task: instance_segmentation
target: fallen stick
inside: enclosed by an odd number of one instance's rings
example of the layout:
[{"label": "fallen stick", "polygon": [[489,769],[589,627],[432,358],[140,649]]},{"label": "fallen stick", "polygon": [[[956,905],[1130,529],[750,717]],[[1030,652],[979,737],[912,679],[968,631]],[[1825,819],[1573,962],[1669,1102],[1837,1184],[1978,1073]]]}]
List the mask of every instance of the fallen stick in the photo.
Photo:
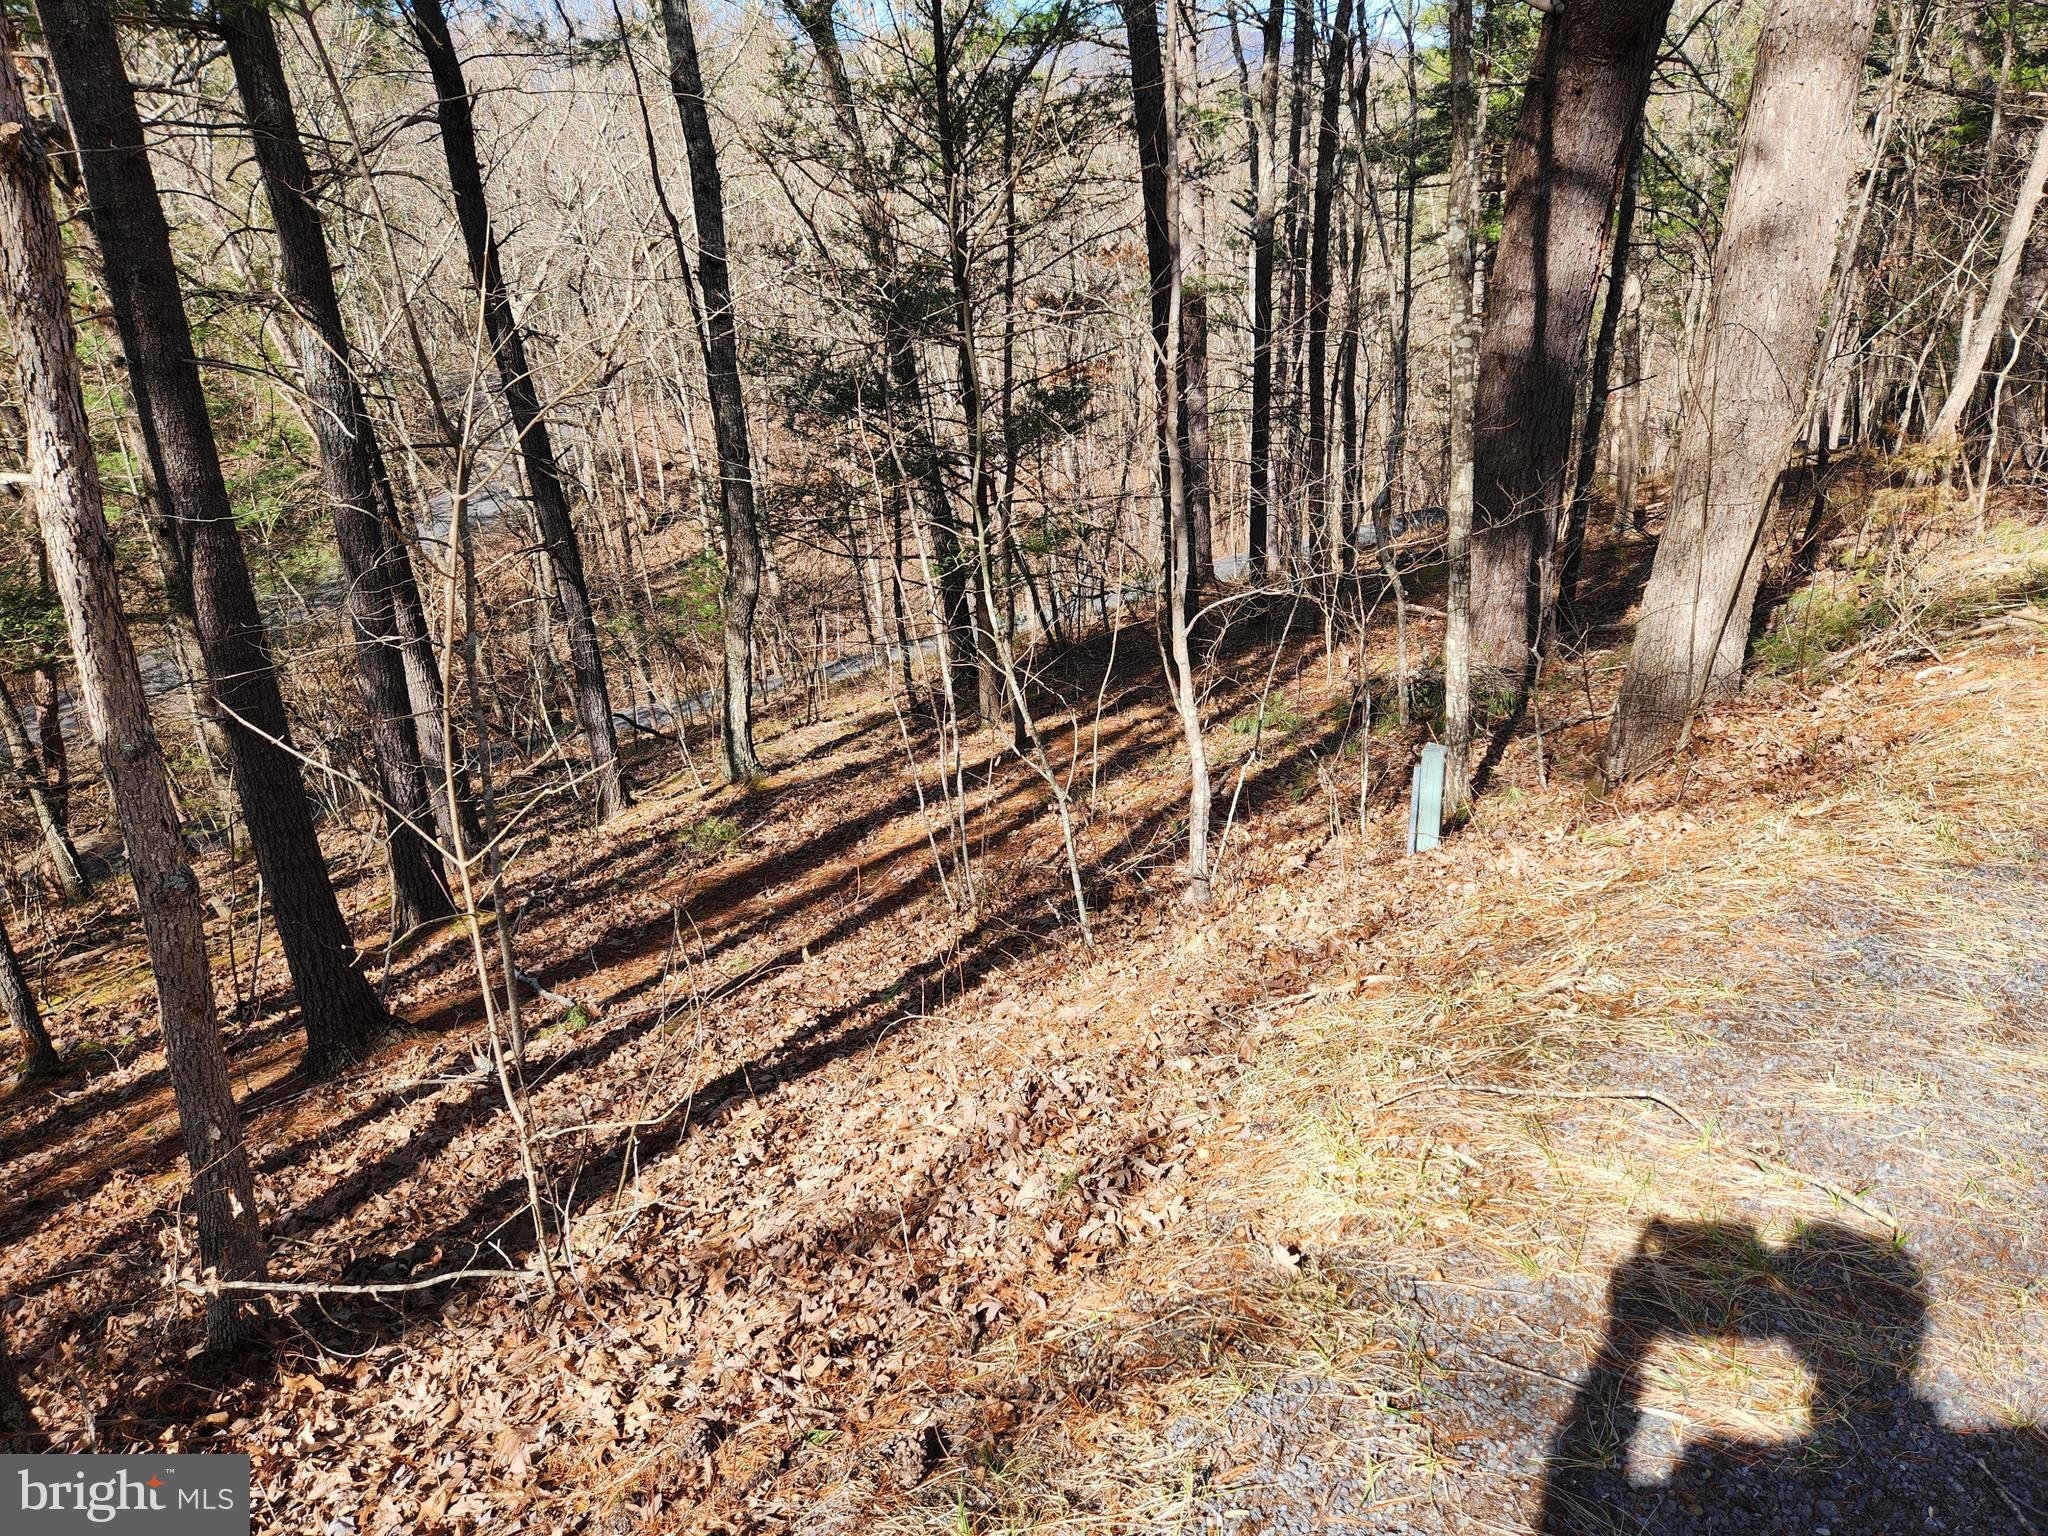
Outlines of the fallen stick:
[{"label": "fallen stick", "polygon": [[372,1295],[419,1291],[465,1279],[482,1278],[505,1278],[529,1281],[540,1279],[538,1272],[524,1269],[462,1269],[407,1282],[360,1284],[278,1281],[226,1280],[195,1281],[182,1279],[173,1282],[177,1288],[197,1296],[212,1297],[228,1291],[276,1294],[335,1295]]}]

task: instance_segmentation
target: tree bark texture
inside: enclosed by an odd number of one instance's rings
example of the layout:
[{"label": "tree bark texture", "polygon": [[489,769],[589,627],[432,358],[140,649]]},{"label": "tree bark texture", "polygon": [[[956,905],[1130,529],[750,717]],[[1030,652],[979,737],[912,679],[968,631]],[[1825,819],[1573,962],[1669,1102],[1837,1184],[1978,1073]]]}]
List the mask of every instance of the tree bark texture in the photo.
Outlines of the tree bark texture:
[{"label": "tree bark texture", "polygon": [[[177,826],[169,783],[122,610],[69,315],[66,277],[42,147],[14,72],[12,27],[0,20],[0,291],[13,332],[39,520],[78,667],[80,692],[126,843],[157,991],[166,1059],[189,1165],[202,1264],[228,1279],[260,1276],[266,1269],[251,1172],[217,1027],[197,885]],[[224,1297],[209,1308],[210,1342],[225,1348],[237,1335],[237,1308]]]},{"label": "tree bark texture", "polygon": [[1803,416],[1854,165],[1863,146],[1854,115],[1877,0],[1775,0],[1765,17],[1714,266],[1712,295],[1681,413],[1679,446],[1670,509],[1658,547],[1602,766],[1613,780],[1644,770],[1678,739],[1703,696],[1739,683],[1756,589],[1762,529]]},{"label": "tree bark texture", "polygon": [[751,652],[761,583],[762,555],[727,253],[723,186],[712,135],[688,0],[659,0],[670,61],[670,83],[681,121],[690,177],[698,246],[698,281],[704,312],[707,387],[718,455],[725,570],[722,594],[724,629],[724,681],[721,731],[728,776],[737,783],[762,771],[753,741]]},{"label": "tree bark texture", "polygon": [[325,1073],[362,1056],[392,1021],[363,975],[321,854],[233,510],[226,491],[177,278],[171,243],[110,10],[103,0],[46,0],[39,9],[63,105],[83,168],[85,187],[144,441],[159,486],[173,512],[211,684],[228,730],[235,783],[293,981],[307,1037],[309,1070]]},{"label": "tree bark texture", "polygon": [[1475,521],[1472,549],[1474,663],[1517,675],[1526,666],[1544,598],[1534,573],[1555,540],[1573,429],[1575,386],[1584,358],[1592,304],[1610,214],[1630,143],[1641,116],[1670,0],[1575,0],[1546,16],[1508,162],[1502,230],[1492,267],[1480,345],[1475,406]]},{"label": "tree bark texture", "polygon": [[434,822],[396,614],[397,567],[409,559],[384,520],[375,468],[374,430],[357,383],[314,189],[269,12],[253,0],[226,0],[217,10],[275,228],[285,296],[294,313],[300,377],[309,406],[348,598],[359,688],[369,723],[382,798],[393,893],[392,929],[401,933],[454,911],[444,870],[428,833]]},{"label": "tree bark texture", "polygon": [[23,1041],[24,1059],[20,1075],[31,1079],[55,1074],[61,1067],[60,1060],[42,1019],[30,985],[4,923],[0,923],[0,1004]]}]

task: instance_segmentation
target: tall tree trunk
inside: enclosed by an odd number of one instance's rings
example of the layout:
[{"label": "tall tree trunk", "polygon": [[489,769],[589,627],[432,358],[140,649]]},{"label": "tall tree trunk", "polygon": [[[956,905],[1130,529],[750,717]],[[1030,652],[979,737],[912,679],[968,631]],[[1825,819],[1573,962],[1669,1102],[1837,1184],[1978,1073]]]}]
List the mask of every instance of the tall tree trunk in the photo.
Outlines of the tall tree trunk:
[{"label": "tall tree trunk", "polygon": [[1172,499],[1168,490],[1171,460],[1182,458],[1175,428],[1179,409],[1167,409],[1180,393],[1168,376],[1180,373],[1173,332],[1177,282],[1169,185],[1172,146],[1156,0],[1120,0],[1129,50],[1135,129],[1139,154],[1142,215],[1147,255],[1149,312],[1155,394],[1160,410],[1155,424],[1161,504],[1159,526],[1162,565],[1169,589],[1179,580],[1172,566],[1174,539]]},{"label": "tall tree trunk", "polygon": [[1295,510],[1306,479],[1302,458],[1303,412],[1301,365],[1310,220],[1306,203],[1311,176],[1307,156],[1312,144],[1309,122],[1316,50],[1316,18],[1313,0],[1295,0],[1289,100],[1289,145],[1287,183],[1284,199],[1286,304],[1278,332],[1280,343],[1279,372],[1286,392],[1285,449],[1276,478],[1276,536],[1281,542],[1283,563],[1298,578],[1305,574],[1309,552],[1299,544]]},{"label": "tall tree trunk", "polygon": [[1474,296],[1479,130],[1479,105],[1473,70],[1473,0],[1450,0],[1448,22],[1451,134],[1447,222],[1444,241],[1450,278],[1450,332],[1448,398],[1447,588],[1444,651],[1446,763],[1442,806],[1447,823],[1463,819],[1470,796],[1470,745],[1472,732],[1470,543],[1474,509],[1474,400],[1478,343]]},{"label": "tall tree trunk", "polygon": [[[24,1060],[20,1075],[26,1079],[52,1076],[61,1069],[61,1061],[42,1021],[36,1001],[4,923],[0,920],[0,1002],[21,1038],[24,1050]],[[0,134],[5,132],[5,124],[0,122]]]},{"label": "tall tree trunk", "polygon": [[[1182,371],[1178,361],[1182,293],[1178,219],[1170,147],[1174,136],[1169,107],[1176,98],[1166,74],[1168,59],[1178,57],[1161,49],[1153,0],[1122,0],[1130,51],[1135,126],[1139,141],[1155,332],[1160,365],[1155,368],[1162,453],[1163,555],[1167,569],[1166,604],[1168,681],[1189,759],[1188,900],[1205,905],[1212,891],[1208,841],[1212,789],[1201,725],[1190,628],[1194,543],[1182,440],[1171,424],[1179,421]],[[1157,303],[1165,295],[1163,313]]]},{"label": "tall tree trunk", "polygon": [[1738,684],[1754,601],[1762,530],[1805,409],[1819,326],[1843,222],[1850,174],[1862,146],[1854,112],[1877,0],[1774,0],[1758,38],[1757,63],[1716,253],[1710,312],[1703,328],[1683,412],[1672,497],[1602,765],[1611,780],[1644,770],[1680,736],[1703,695]]},{"label": "tall tree trunk", "polygon": [[1638,478],[1643,416],[1641,368],[1641,285],[1639,273],[1629,272],[1623,290],[1618,356],[1624,381],[1615,395],[1615,428],[1610,451],[1614,482],[1614,506],[1611,530],[1617,538],[1627,533],[1638,520]]},{"label": "tall tree trunk", "polygon": [[688,0],[659,0],[670,60],[670,83],[680,117],[689,165],[698,245],[698,281],[704,309],[707,385],[718,455],[726,568],[722,597],[725,635],[722,740],[728,775],[736,783],[762,771],[753,743],[751,654],[762,567],[745,402],[741,382],[726,241],[723,186],[711,132]]},{"label": "tall tree trunk", "polygon": [[12,692],[0,678],[0,764],[33,811],[49,855],[61,898],[67,904],[79,904],[90,896],[90,884],[81,867],[64,813],[50,789]]},{"label": "tall tree trunk", "polygon": [[1475,407],[1475,524],[1472,549],[1475,662],[1517,675],[1526,665],[1543,598],[1534,570],[1554,545],[1572,435],[1576,379],[1584,361],[1592,301],[1608,222],[1628,148],[1640,119],[1670,0],[1575,0],[1546,14],[1508,165],[1502,229],[1492,268],[1479,354]]},{"label": "tall tree trunk", "polygon": [[1130,60],[1133,119],[1139,153],[1143,220],[1146,234],[1161,492],[1161,552],[1166,574],[1167,676],[1190,760],[1189,897],[1203,903],[1209,897],[1208,827],[1210,788],[1192,662],[1189,623],[1193,542],[1187,498],[1183,444],[1175,426],[1180,416],[1179,324],[1182,291],[1179,264],[1167,74],[1154,0],[1121,0]]},{"label": "tall tree trunk", "polygon": [[1568,611],[1575,603],[1602,430],[1608,410],[1611,378],[1622,314],[1627,303],[1631,244],[1645,125],[1639,120],[1629,154],[1612,232],[1600,327],[1596,338],[1575,470],[1571,484],[1566,515],[1565,552],[1560,575],[1559,602]]},{"label": "tall tree trunk", "polygon": [[2005,314],[2048,177],[2048,119],[2043,120],[2004,235],[2000,258],[1975,321],[1969,331],[1950,390],[1928,435],[1936,443],[1952,441],[1959,435],[1962,420],[1973,399],[1994,343],[2006,333]]},{"label": "tall tree trunk", "polygon": [[1286,0],[1270,0],[1262,30],[1262,55],[1249,145],[1254,199],[1252,234],[1253,260],[1251,390],[1249,436],[1249,551],[1247,580],[1258,583],[1268,574],[1273,498],[1272,427],[1274,350],[1274,277],[1279,168],[1276,162],[1278,92]]},{"label": "tall tree trunk", "polygon": [[1202,176],[1202,130],[1200,114],[1200,41],[1197,0],[1169,0],[1176,8],[1176,82],[1179,93],[1174,114],[1180,286],[1179,364],[1182,375],[1178,415],[1190,525],[1189,592],[1194,599],[1212,581],[1214,560],[1211,495],[1211,433],[1209,395],[1209,321],[1204,266],[1206,239],[1206,196]]},{"label": "tall tree trunk", "polygon": [[309,1070],[325,1073],[362,1056],[392,1021],[363,975],[321,854],[233,511],[226,492],[178,282],[170,239],[110,12],[103,0],[46,0],[39,10],[66,115],[83,165],[85,186],[146,448],[159,486],[174,512],[211,684],[228,728],[235,783],[293,981],[307,1037]]},{"label": "tall tree trunk", "polygon": [[392,927],[398,934],[451,913],[454,908],[440,858],[429,837],[433,816],[396,612],[397,567],[410,563],[385,520],[374,462],[374,429],[358,386],[308,165],[268,9],[253,0],[223,0],[214,14],[224,36],[276,232],[285,299],[295,313],[299,371],[311,414],[354,630],[358,685],[369,722],[380,783],[393,890]]},{"label": "tall tree trunk", "polygon": [[577,713],[585,737],[600,823],[610,819],[630,803],[617,754],[612,712],[595,617],[566,485],[541,406],[522,328],[514,313],[489,212],[476,137],[473,104],[440,0],[407,0],[407,13],[435,86],[437,122],[452,194],[506,404],[517,436],[542,545],[547,555],[566,632]]},{"label": "tall tree trunk", "polygon": [[483,842],[459,739],[451,739],[445,679],[412,561],[413,529],[400,511],[389,469],[373,432],[367,432],[373,477],[391,554],[388,561],[394,625],[403,662],[416,742],[436,820],[445,848],[477,849]]},{"label": "tall tree trunk", "polygon": [[[0,292],[13,332],[39,517],[79,672],[80,692],[126,843],[157,991],[166,1059],[191,1174],[201,1262],[224,1279],[262,1276],[265,1260],[251,1173],[214,1011],[198,888],[176,823],[167,773],[152,726],[137,661],[124,621],[70,320],[66,275],[41,144],[15,75],[13,26],[0,18]],[[228,1296],[217,1296],[209,1308],[209,1342],[224,1349],[238,1338],[238,1309]],[[105,47],[115,45],[112,24],[103,17]],[[44,6],[45,26],[58,5]]]},{"label": "tall tree trunk", "polygon": [[[1307,352],[1306,364],[1307,424],[1304,471],[1308,488],[1305,509],[1309,525],[1300,535],[1305,545],[1313,542],[1329,521],[1330,486],[1326,384],[1329,314],[1332,283],[1331,218],[1336,189],[1336,163],[1342,90],[1350,53],[1351,0],[1339,0],[1325,58],[1319,111],[1311,205],[1306,306]],[[1344,550],[1333,542],[1327,553],[1335,570],[1343,558]]]}]

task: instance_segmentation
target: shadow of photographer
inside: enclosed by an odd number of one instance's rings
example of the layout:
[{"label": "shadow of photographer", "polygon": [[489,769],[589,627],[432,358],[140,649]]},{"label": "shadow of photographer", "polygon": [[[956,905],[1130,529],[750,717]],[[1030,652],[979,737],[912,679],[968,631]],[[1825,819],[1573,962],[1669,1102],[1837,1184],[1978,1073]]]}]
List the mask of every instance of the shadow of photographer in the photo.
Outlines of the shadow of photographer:
[{"label": "shadow of photographer", "polygon": [[[1810,1225],[1781,1247],[1771,1247],[1748,1225],[1652,1221],[1610,1279],[1606,1336],[1550,1447],[1538,1529],[1545,1536],[1897,1536],[1924,1532],[1976,1536],[2048,1536],[2048,1438],[2035,1430],[1958,1431],[1945,1427],[1911,1384],[1925,1329],[1927,1294],[1921,1268],[1898,1246],[1836,1225]],[[1667,1475],[1644,1481],[1629,1475],[1630,1448],[1645,1431],[1643,1368],[1659,1339],[1781,1340],[1812,1378],[1808,1434],[1793,1441],[1759,1442],[1716,1437],[1687,1445]]]}]

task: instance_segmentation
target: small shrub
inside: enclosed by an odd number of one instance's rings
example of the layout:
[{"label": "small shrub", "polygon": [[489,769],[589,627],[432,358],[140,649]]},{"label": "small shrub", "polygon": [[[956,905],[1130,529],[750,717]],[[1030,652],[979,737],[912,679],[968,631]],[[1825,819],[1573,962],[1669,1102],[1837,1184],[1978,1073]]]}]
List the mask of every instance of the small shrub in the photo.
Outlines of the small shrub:
[{"label": "small shrub", "polygon": [[1854,591],[1848,595],[1819,588],[1808,588],[1789,597],[1767,633],[1755,644],[1755,665],[1760,672],[1776,675],[1806,674],[1830,657],[1848,648],[1892,618],[1888,605]]},{"label": "small shrub", "polygon": [[1288,738],[1298,732],[1307,722],[1286,697],[1274,696],[1267,700],[1263,710],[1254,709],[1240,714],[1231,721],[1230,728],[1233,734],[1250,737],[1256,735],[1263,728],[1265,732]]},{"label": "small shrub", "polygon": [[712,855],[739,841],[743,831],[735,819],[722,815],[711,815],[692,824],[677,834],[675,841],[681,851],[696,855]]}]

